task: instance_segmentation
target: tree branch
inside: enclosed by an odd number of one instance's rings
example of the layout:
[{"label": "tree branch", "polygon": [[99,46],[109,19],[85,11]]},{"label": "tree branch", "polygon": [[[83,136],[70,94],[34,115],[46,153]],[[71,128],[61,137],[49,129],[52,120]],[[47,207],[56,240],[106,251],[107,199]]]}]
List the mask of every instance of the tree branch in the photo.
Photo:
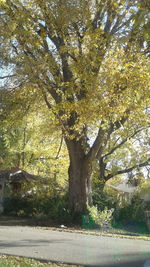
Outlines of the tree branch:
[{"label": "tree branch", "polygon": [[92,22],[93,29],[95,29],[99,27],[98,21],[99,22],[100,20],[101,22],[103,18],[106,10],[107,1],[102,2],[98,3],[97,4],[97,11]]},{"label": "tree branch", "polygon": [[12,75],[0,76],[0,79],[3,79],[15,77],[17,76],[14,74]]},{"label": "tree branch", "polygon": [[105,131],[101,128],[103,127],[100,127],[96,138],[94,142],[87,155],[87,158],[91,160],[93,159],[100,150],[102,147],[102,145],[104,137],[104,133]]},{"label": "tree branch", "polygon": [[117,172],[113,174],[108,174],[106,177],[105,175],[105,179],[106,181],[112,178],[117,175],[122,174],[128,173],[132,171],[133,169],[137,168],[146,167],[144,166],[149,166],[150,164],[150,158],[147,158],[149,159],[144,162],[139,164],[137,164],[129,168],[127,168],[123,170],[117,171]]},{"label": "tree branch", "polygon": [[60,145],[56,156],[55,159],[58,159],[62,146],[63,142],[63,134],[61,137]]},{"label": "tree branch", "polygon": [[122,140],[119,144],[112,148],[109,152],[104,155],[103,154],[103,158],[105,158],[110,155],[119,148],[131,138],[132,138],[137,134],[143,130],[145,129],[143,128],[141,129],[140,129],[136,131],[131,135]]},{"label": "tree branch", "polygon": [[[119,120],[115,121],[114,123],[110,123],[110,126],[108,130],[107,131],[107,135],[104,141],[103,148],[103,150],[106,146],[109,140],[112,133],[117,130],[125,123],[128,118],[128,115],[125,116],[124,116]],[[102,154],[102,150],[100,147],[100,149],[97,153],[97,154],[96,158],[99,159],[101,158]],[[128,112],[130,111],[126,111],[126,114],[130,113]],[[103,157],[104,159],[104,156]]]}]

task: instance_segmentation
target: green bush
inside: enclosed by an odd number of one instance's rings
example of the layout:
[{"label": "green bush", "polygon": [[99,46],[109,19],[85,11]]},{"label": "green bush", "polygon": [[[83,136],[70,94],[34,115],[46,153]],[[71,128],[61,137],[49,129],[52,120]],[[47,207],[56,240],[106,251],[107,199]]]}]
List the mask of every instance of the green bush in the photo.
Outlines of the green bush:
[{"label": "green bush", "polygon": [[110,209],[115,207],[116,205],[116,198],[115,198],[106,192],[105,187],[104,189],[103,185],[99,184],[100,185],[96,185],[93,189],[93,205],[96,206],[97,206],[98,210],[102,210],[101,211],[105,209],[106,208]]},{"label": "green bush", "polygon": [[38,197],[32,196],[27,196],[21,199],[22,198],[10,198],[5,200],[4,205],[4,214],[8,215],[17,216],[37,217],[41,218],[46,216],[47,217],[51,219],[60,223],[72,222],[72,215],[69,210],[68,205],[68,195],[66,194],[62,195],[58,194],[55,196],[51,196],[53,197],[47,196]]},{"label": "green bush", "polygon": [[95,206],[90,207],[88,208],[89,212],[89,215],[97,225],[101,226],[99,227],[107,226],[111,223],[112,219],[113,209],[109,210],[106,208],[102,211],[98,211],[97,207]]},{"label": "green bush", "polygon": [[46,180],[36,181],[34,182],[27,187],[27,186],[22,187],[22,190],[20,191],[16,194],[11,196],[11,198],[5,199],[4,208],[4,213],[10,215],[24,216],[31,217],[39,217],[46,216],[54,220],[63,222],[71,220],[71,216],[68,207],[68,197],[67,193],[63,192],[64,191],[58,184],[55,180],[49,180],[51,181],[44,179]]},{"label": "green bush", "polygon": [[9,215],[14,215],[27,216],[28,213],[28,216],[33,216],[33,212],[34,208],[32,199],[28,198],[22,199],[16,197],[14,198],[9,198],[5,199],[4,204],[4,214]]},{"label": "green bush", "polygon": [[132,199],[130,204],[125,203],[127,204],[125,206],[121,208],[117,207],[115,210],[114,215],[114,220],[117,221],[125,222],[128,221],[136,221],[140,222],[144,221],[145,216],[144,215],[145,205],[144,201],[139,198],[138,194],[136,194]]}]

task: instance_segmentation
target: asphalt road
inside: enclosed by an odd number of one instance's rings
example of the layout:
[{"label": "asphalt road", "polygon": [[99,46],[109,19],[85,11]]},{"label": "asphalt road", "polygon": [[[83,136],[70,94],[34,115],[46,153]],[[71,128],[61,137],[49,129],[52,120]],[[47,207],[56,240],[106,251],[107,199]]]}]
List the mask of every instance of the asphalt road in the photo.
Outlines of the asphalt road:
[{"label": "asphalt road", "polygon": [[74,233],[70,233],[55,231],[39,229],[32,227],[10,226],[0,226],[0,254],[7,254],[30,257],[50,261],[56,261],[68,263],[99,267],[99,266],[120,267],[131,267],[150,267],[150,241],[106,237],[82,234]]}]

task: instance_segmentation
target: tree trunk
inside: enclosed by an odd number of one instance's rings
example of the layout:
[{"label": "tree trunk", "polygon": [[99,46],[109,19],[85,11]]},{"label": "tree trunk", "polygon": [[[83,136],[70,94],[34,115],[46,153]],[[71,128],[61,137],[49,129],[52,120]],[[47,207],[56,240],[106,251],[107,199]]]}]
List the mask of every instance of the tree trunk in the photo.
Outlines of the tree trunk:
[{"label": "tree trunk", "polygon": [[91,196],[92,191],[91,186],[91,182],[92,170],[91,163],[86,157],[82,144],[81,140],[66,140],[66,142],[69,154],[70,160],[70,165],[68,170],[69,178],[69,202],[71,210],[78,212],[85,213],[87,210],[87,206],[92,204],[92,194]]},{"label": "tree trunk", "polygon": [[107,181],[106,177],[105,176],[106,164],[103,159],[104,158],[100,158],[98,159],[99,161],[99,170],[98,179],[100,183],[100,187],[101,191],[103,191],[106,183]]}]

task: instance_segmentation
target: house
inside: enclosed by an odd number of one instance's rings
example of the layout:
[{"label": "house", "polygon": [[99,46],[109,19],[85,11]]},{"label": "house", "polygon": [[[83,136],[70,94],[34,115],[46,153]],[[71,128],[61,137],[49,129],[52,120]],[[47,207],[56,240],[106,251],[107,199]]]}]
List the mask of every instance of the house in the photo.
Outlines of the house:
[{"label": "house", "polygon": [[118,202],[120,205],[125,202],[126,202],[130,203],[133,196],[137,191],[137,187],[136,186],[132,186],[126,183],[123,183],[115,186],[110,184],[106,184],[106,186],[112,189],[117,192],[117,196]]},{"label": "house", "polygon": [[31,183],[31,182],[36,180],[37,178],[37,176],[31,174],[19,168],[12,168],[8,170],[1,170],[0,173],[0,213],[4,212],[3,211],[3,207],[4,199],[10,196],[10,191],[12,195],[14,195],[20,191],[22,187],[24,182],[27,183]]},{"label": "house", "polygon": [[119,205],[121,205],[126,202],[126,203],[130,203],[135,193],[138,192],[140,199],[144,201],[147,207],[145,211],[145,219],[147,226],[147,227],[150,233],[150,186],[149,186],[142,188],[141,188],[137,186],[133,186],[126,184],[128,183],[123,183],[116,186],[110,185],[111,184],[106,184],[107,187],[111,188],[117,192],[117,196]]},{"label": "house", "polygon": [[132,198],[137,191],[139,193],[139,197],[146,202],[150,202],[150,190],[149,188],[145,189],[146,188],[142,189],[137,186],[133,186],[126,183],[122,183],[120,184],[115,186],[110,184],[106,184],[107,187],[111,188],[117,192],[117,197],[120,204],[123,202],[127,202],[130,203]]}]

